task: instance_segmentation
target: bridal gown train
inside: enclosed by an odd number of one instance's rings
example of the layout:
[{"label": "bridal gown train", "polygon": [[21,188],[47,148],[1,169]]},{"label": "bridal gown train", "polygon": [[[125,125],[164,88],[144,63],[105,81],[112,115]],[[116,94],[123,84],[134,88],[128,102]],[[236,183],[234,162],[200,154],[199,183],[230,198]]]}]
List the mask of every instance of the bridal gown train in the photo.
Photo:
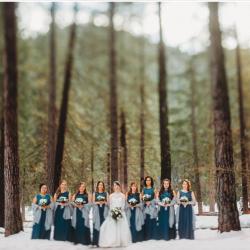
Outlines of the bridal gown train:
[{"label": "bridal gown train", "polygon": [[125,209],[125,195],[120,192],[115,192],[110,195],[109,199],[109,203],[110,209],[111,210],[116,207],[120,207],[122,210],[122,218],[116,221],[112,218],[110,212],[109,214],[103,223],[100,229],[99,246],[102,247],[123,247],[128,246],[131,242],[131,234],[129,226],[124,209]]}]

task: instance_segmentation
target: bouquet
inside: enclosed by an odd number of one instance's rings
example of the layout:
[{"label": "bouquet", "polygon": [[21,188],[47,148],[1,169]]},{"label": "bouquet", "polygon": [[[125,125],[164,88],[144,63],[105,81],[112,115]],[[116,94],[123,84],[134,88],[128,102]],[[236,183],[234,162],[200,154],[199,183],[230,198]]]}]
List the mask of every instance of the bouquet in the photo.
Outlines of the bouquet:
[{"label": "bouquet", "polygon": [[116,221],[122,218],[122,214],[121,209],[120,207],[115,207],[117,208],[114,208],[111,210],[111,214],[112,218]]},{"label": "bouquet", "polygon": [[128,203],[133,207],[137,205],[139,203],[137,199],[133,198],[132,198],[128,200]]},{"label": "bouquet", "polygon": [[46,209],[45,208],[47,205],[47,199],[40,199],[39,203],[39,207],[40,205],[42,209]]},{"label": "bouquet", "polygon": [[[106,201],[106,197],[102,195],[98,195],[96,198],[97,201],[101,202],[105,202]],[[100,207],[102,207],[102,204],[100,204]]]},{"label": "bouquet", "polygon": [[68,202],[68,201],[67,197],[61,196],[57,199],[57,202],[62,203],[64,204]]},{"label": "bouquet", "polygon": [[83,198],[76,198],[74,202],[76,205],[82,205],[86,203],[85,199],[84,201]]},{"label": "bouquet", "polygon": [[146,201],[151,201],[151,195],[147,194],[144,194],[143,197],[143,201],[148,202]]},{"label": "bouquet", "polygon": [[183,204],[185,208],[188,204],[189,200],[186,196],[182,196],[181,198],[180,196],[180,202],[183,203]]},{"label": "bouquet", "polygon": [[106,201],[106,197],[101,195],[98,195],[96,198],[97,201],[104,201],[102,202]]},{"label": "bouquet", "polygon": [[[168,197],[164,197],[166,198],[162,199],[162,203],[165,205],[167,205],[171,203],[171,199]],[[165,211],[166,210],[169,208],[165,207]]]}]

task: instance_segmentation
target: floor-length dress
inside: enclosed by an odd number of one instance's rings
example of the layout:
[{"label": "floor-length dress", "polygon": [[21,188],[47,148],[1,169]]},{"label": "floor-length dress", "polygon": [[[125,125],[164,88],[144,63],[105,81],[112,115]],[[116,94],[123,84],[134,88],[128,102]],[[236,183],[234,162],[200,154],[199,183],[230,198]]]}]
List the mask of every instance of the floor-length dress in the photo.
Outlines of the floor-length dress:
[{"label": "floor-length dress", "polygon": [[[98,208],[98,210],[99,214],[98,212],[100,224],[101,226],[104,221],[105,219],[104,213],[106,206],[106,204],[101,204],[103,205],[97,204],[96,205]],[[93,237],[92,244],[94,245],[98,245],[99,239],[99,231],[94,228],[93,229]],[[107,192],[96,192],[94,193],[95,199],[95,201],[98,201],[100,199],[99,197],[103,198],[103,196],[106,202],[107,200]]]},{"label": "floor-length dress", "polygon": [[[178,228],[179,238],[182,239],[194,239],[194,228],[193,224],[194,220],[193,216],[194,216],[193,212],[193,208],[191,204],[189,204],[185,206],[182,204],[180,204],[179,209],[179,213]],[[180,191],[180,200],[182,197],[186,197],[190,203],[192,200],[192,192],[190,191],[186,192],[182,191]]]},{"label": "floor-length dress", "polygon": [[[168,207],[160,206],[160,210],[158,214],[159,225],[158,230],[158,239],[168,240],[177,238],[176,237],[176,235],[175,220],[172,226],[171,228],[169,224],[170,214],[170,209],[175,209],[172,207]],[[166,191],[165,191],[161,194],[160,195],[160,202],[163,203],[164,199],[168,198],[172,203],[172,201],[173,197],[172,197],[170,192]]]},{"label": "floor-length dress", "polygon": [[[47,230],[46,229],[45,225],[46,217],[46,210],[42,209],[41,209],[37,207],[37,209],[41,210],[41,216],[39,222],[40,223],[34,223],[33,227],[32,228],[32,239],[48,239],[49,241],[50,237],[51,229]],[[51,204],[51,196],[48,194],[45,195],[39,194],[36,195],[36,201],[37,199],[36,205],[41,206],[41,203],[45,203],[46,207],[47,206]],[[49,207],[48,209],[50,209]]]},{"label": "floor-length dress", "polygon": [[[110,209],[110,210],[109,214],[101,226],[100,230],[99,241],[99,246],[102,247],[123,247],[128,246],[131,242],[131,235],[129,226],[124,209],[125,209],[125,196],[123,193],[119,192],[115,192],[110,195],[109,203]],[[114,208],[121,208],[122,214],[122,218],[118,219],[117,221],[111,217],[111,210]]]}]

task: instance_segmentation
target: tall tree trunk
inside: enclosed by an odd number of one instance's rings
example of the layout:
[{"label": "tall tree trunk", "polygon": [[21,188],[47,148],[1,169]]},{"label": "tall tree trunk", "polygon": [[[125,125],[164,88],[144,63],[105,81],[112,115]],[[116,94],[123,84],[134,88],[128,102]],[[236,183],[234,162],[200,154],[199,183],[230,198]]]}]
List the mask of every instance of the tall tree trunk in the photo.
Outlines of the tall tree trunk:
[{"label": "tall tree trunk", "polygon": [[128,184],[128,153],[127,146],[126,133],[127,135],[126,126],[126,119],[124,111],[122,111],[121,114],[121,136],[120,140],[123,154],[122,160],[123,158],[123,175],[124,181],[123,179],[124,185],[124,189],[127,190]]},{"label": "tall tree trunk", "polygon": [[161,157],[161,179],[162,179],[166,178],[171,179],[171,164],[170,143],[168,125],[168,116],[167,93],[167,77],[166,64],[165,45],[163,41],[162,31],[161,10],[161,4],[159,1],[158,5],[159,9],[159,20],[160,34],[158,59],[159,61],[159,82],[158,86],[159,98],[159,113],[160,131],[160,135]]},{"label": "tall tree trunk", "polygon": [[109,14],[109,45],[110,53],[109,57],[110,61],[110,79],[109,83],[110,89],[110,122],[111,142],[110,140],[111,146],[111,182],[112,182],[118,179],[118,128],[117,105],[117,91],[116,68],[116,53],[115,46],[116,38],[114,26],[114,21],[113,21],[115,10],[115,3],[111,1],[110,5]]},{"label": "tall tree trunk", "polygon": [[15,9],[15,3],[3,3],[4,30],[5,54],[4,63],[5,70],[4,77],[4,151],[4,167],[5,195],[5,237],[19,232],[23,229],[20,211],[19,182],[19,167],[18,144],[17,104],[17,86],[18,82],[17,59],[17,41],[16,37],[17,31]]},{"label": "tall tree trunk", "polygon": [[108,151],[107,156],[107,189],[109,192],[110,194],[111,192],[111,168],[110,161],[111,163],[110,154]]},{"label": "tall tree trunk", "polygon": [[91,188],[93,194],[94,191],[94,145],[92,145],[91,148]]},{"label": "tall tree trunk", "polygon": [[50,27],[50,68],[49,91],[49,96],[48,119],[48,129],[47,152],[47,181],[48,189],[50,193],[54,193],[55,192],[54,185],[54,177],[55,157],[56,135],[56,103],[55,105],[56,99],[56,54],[55,31],[55,13],[56,3],[53,2],[51,6],[51,15],[52,21]]},{"label": "tall tree trunk", "polygon": [[3,88],[2,79],[0,79],[1,82],[0,87],[1,91],[0,92],[1,93],[0,100],[0,108],[1,106],[0,113],[0,201],[3,201],[1,202],[0,203],[0,227],[4,227],[4,203],[5,197],[4,192],[4,112],[3,105],[4,101],[3,92]]},{"label": "tall tree trunk", "polygon": [[190,63],[190,75],[191,101],[191,120],[192,140],[193,157],[194,175],[194,180],[196,193],[196,197],[198,202],[198,213],[202,215],[202,200],[201,189],[200,178],[199,165],[199,161],[197,145],[197,135],[196,114],[196,82],[194,70],[193,59],[192,59]]},{"label": "tall tree trunk", "polygon": [[228,89],[224,61],[224,55],[221,40],[221,34],[218,15],[218,3],[214,2],[212,3],[208,3],[210,15],[209,16],[209,24],[211,47],[210,55],[211,59],[210,63],[211,69],[211,76],[213,87],[213,101],[214,123],[215,153],[216,177],[216,185],[217,201],[219,213],[218,220],[218,228],[220,232],[227,232],[233,230],[240,230],[239,214],[238,213],[236,201],[235,180],[233,152],[230,115]]},{"label": "tall tree trunk", "polygon": [[141,50],[141,57],[140,62],[141,66],[140,73],[140,77],[141,81],[140,86],[140,102],[141,100],[140,107],[140,180],[141,182],[144,178],[145,166],[145,99],[145,59],[144,55],[145,51],[144,52],[145,42],[144,37],[142,37]]},{"label": "tall tree trunk", "polygon": [[55,191],[58,186],[61,178],[62,166],[64,147],[65,138],[65,134],[67,118],[68,104],[69,94],[71,82],[71,77],[73,65],[73,54],[75,45],[76,35],[76,23],[77,7],[75,4],[74,11],[74,21],[70,29],[70,35],[66,60],[64,80],[64,84],[61,104],[60,111],[59,123],[58,127],[57,138],[56,150],[55,161],[54,185],[54,189]]},{"label": "tall tree trunk", "polygon": [[239,107],[239,115],[240,135],[241,157],[241,169],[242,187],[243,207],[243,211],[246,213],[248,210],[248,173],[247,168],[248,162],[248,158],[247,140],[245,131],[246,131],[245,119],[244,110],[244,101],[242,85],[241,65],[240,48],[237,33],[236,26],[235,28],[235,38],[237,43],[236,50],[236,59],[237,81],[238,97]]},{"label": "tall tree trunk", "polygon": [[[209,211],[210,213],[214,213],[215,211],[215,199],[216,193],[214,188],[211,188],[211,191],[209,193]],[[210,167],[209,172],[209,187],[214,187],[215,185],[215,179],[214,166],[212,167]]]}]

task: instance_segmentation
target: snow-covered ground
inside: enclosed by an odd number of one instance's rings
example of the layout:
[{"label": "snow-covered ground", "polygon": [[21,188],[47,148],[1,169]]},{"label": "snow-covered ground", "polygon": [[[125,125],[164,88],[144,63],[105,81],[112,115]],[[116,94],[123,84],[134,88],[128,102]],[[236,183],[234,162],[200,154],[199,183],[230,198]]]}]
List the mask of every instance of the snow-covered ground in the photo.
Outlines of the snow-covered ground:
[{"label": "snow-covered ground", "polygon": [[[219,250],[223,249],[232,250],[249,250],[250,246],[250,229],[243,229],[243,230],[239,232],[233,232],[220,234],[215,230],[206,229],[202,230],[203,229],[196,230],[195,235],[196,239],[192,241],[188,240],[156,241],[153,240],[145,242],[139,243],[135,243],[126,248],[128,250],[152,250],[156,249],[187,250]],[[31,230],[26,228],[24,232],[6,238],[2,237],[0,239],[0,250],[69,250],[67,249],[76,250],[80,250],[89,249],[90,247],[79,245],[74,245],[68,242],[63,242],[43,240],[30,240]]]},{"label": "snow-covered ground", "polygon": [[[192,241],[188,240],[156,241],[153,240],[144,242],[131,244],[126,250],[149,250],[153,249],[190,250],[219,250],[223,249],[232,250],[250,250],[250,215],[241,215],[240,219],[242,230],[238,232],[233,232],[220,234],[216,229],[217,227],[217,216],[196,216],[196,223],[195,240]],[[82,250],[91,248],[91,246],[74,245],[68,242],[60,242],[52,240],[30,240],[31,235],[32,219],[32,212],[28,206],[26,209],[26,220],[29,220],[24,223],[24,232],[5,238],[3,232],[5,231],[0,227],[0,250],[68,250],[69,248],[72,250]]]}]

